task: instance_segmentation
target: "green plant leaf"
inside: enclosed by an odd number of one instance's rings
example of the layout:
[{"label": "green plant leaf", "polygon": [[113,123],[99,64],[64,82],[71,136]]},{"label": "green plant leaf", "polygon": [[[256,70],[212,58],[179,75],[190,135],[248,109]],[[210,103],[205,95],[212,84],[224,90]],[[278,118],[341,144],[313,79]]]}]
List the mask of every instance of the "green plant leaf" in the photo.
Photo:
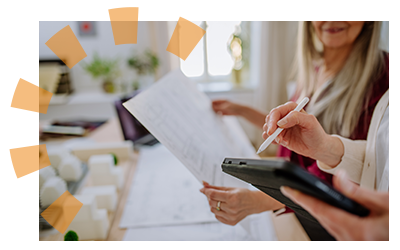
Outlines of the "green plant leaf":
[{"label": "green plant leaf", "polygon": [[87,72],[92,75],[93,78],[97,78],[102,77],[107,80],[110,80],[114,78],[119,74],[117,68],[118,64],[118,60],[114,60],[110,59],[100,58],[98,54],[96,52],[93,57],[93,60],[89,63],[82,62],[82,68]]},{"label": "green plant leaf", "polygon": [[118,161],[118,159],[116,155],[117,154],[111,153],[112,157],[113,155],[114,160],[114,164],[117,165]]},{"label": "green plant leaf", "polygon": [[64,241],[78,241],[79,239],[79,238],[76,232],[75,232],[71,230],[67,232],[64,237]]}]

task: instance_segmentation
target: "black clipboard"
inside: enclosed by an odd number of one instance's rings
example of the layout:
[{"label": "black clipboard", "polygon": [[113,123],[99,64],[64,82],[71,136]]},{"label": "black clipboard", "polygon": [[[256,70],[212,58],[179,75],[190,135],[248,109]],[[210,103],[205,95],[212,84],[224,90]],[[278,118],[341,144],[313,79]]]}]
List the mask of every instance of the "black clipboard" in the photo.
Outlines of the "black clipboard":
[{"label": "black clipboard", "polygon": [[323,201],[331,205],[342,209],[350,213],[363,217],[369,215],[369,210],[356,202],[348,198],[338,191],[330,184],[311,174],[299,166],[290,162],[283,160],[266,160],[248,159],[226,158],[222,164],[222,170],[226,173],[238,178],[251,184],[257,188],[285,205],[309,220],[317,222],[317,220],[304,209],[282,194],[280,190],[280,186],[287,186],[298,190]]}]

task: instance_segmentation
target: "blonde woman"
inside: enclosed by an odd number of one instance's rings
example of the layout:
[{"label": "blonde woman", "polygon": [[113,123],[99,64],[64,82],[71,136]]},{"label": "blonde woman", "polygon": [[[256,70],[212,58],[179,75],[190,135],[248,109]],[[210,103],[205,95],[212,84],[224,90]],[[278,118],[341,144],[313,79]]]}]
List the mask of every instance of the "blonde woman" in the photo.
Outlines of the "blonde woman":
[{"label": "blonde woman", "polygon": [[[388,54],[379,49],[381,22],[333,22],[318,21],[314,22],[300,22],[299,27],[295,74],[298,87],[292,101],[300,100],[305,96],[310,97],[310,103],[304,110],[316,116],[327,134],[337,134],[353,140],[363,140],[367,138],[368,129],[372,114],[376,104],[389,87],[389,65]],[[262,192],[243,189],[210,186],[206,182],[201,190],[207,197],[212,211],[218,220],[226,224],[234,225],[250,214],[279,209],[285,206]],[[250,108],[226,101],[218,100],[213,103],[214,110],[223,114],[243,116],[255,125],[261,128],[264,124],[266,115]],[[280,146],[276,156],[288,158],[313,174],[331,183],[333,176],[320,170],[317,165],[315,160],[298,154]],[[300,216],[296,215],[311,239],[319,240],[324,239],[333,239],[321,226],[315,224]],[[287,213],[292,210],[286,209]]]}]

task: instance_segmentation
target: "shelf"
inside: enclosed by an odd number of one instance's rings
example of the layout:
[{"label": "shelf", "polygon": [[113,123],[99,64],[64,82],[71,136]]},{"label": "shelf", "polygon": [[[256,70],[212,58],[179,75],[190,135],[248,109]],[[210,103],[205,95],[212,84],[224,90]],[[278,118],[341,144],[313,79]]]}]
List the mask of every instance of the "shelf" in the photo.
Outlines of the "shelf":
[{"label": "shelf", "polygon": [[53,96],[50,102],[50,105],[77,105],[84,104],[105,103],[111,103],[118,99],[122,97],[123,94],[120,93],[110,94],[98,92],[84,92],[82,93],[76,93],[69,95],[53,95]]}]

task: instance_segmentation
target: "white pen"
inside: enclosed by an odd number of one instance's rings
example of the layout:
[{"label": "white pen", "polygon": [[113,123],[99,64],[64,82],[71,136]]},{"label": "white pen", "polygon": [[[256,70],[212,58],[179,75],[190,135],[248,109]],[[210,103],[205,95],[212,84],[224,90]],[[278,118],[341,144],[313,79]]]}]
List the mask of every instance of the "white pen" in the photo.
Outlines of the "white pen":
[{"label": "white pen", "polygon": [[[257,154],[258,154],[265,150],[275,139],[278,135],[282,132],[283,128],[277,128],[277,130],[263,142],[259,149],[258,148]],[[299,111],[304,108],[305,105],[309,102],[309,98],[307,97],[305,97],[297,106],[294,110],[295,111]]]}]

